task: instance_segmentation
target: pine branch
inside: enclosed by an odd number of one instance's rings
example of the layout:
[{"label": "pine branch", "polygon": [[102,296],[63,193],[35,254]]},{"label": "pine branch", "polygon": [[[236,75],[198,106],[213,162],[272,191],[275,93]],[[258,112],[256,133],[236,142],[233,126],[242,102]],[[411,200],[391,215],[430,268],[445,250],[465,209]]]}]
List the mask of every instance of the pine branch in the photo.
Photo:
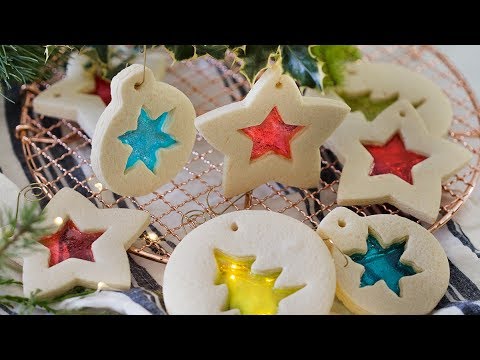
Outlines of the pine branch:
[{"label": "pine branch", "polygon": [[13,279],[9,279],[1,278],[0,276],[0,286],[17,285],[23,285],[23,283],[15,280]]},{"label": "pine branch", "polygon": [[[39,289],[28,297],[8,295],[0,295],[0,304],[8,307],[11,309],[16,306],[20,306],[19,310],[20,314],[30,314],[36,309],[42,309],[52,314],[62,314],[83,313],[85,310],[75,310],[71,311],[67,310],[56,310],[53,306],[67,299],[75,297],[83,297],[91,294],[95,292],[95,290],[81,287],[76,287],[66,293],[59,296],[48,298],[38,298]],[[17,284],[21,285],[22,284],[12,279],[4,279],[4,283],[0,282],[0,285],[6,285]]]},{"label": "pine branch", "polygon": [[15,85],[25,84],[34,81],[40,81],[48,79],[51,75],[51,70],[66,62],[70,53],[75,50],[75,46],[55,45],[0,45],[0,87],[1,85],[0,95],[4,97],[3,92],[11,88]]},{"label": "pine branch", "polygon": [[38,239],[47,233],[50,227],[45,225],[44,222],[45,217],[37,203],[26,203],[21,209],[17,220],[16,215],[10,212],[7,215],[8,221],[6,226],[0,228],[0,269],[8,258],[10,256],[15,255],[28,249],[39,240]]}]

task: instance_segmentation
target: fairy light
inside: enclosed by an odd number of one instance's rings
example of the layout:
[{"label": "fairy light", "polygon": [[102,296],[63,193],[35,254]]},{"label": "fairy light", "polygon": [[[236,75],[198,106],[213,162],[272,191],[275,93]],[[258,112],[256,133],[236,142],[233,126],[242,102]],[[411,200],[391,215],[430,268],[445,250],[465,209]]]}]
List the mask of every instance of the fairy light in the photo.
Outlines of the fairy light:
[{"label": "fairy light", "polygon": [[64,220],[62,217],[56,217],[53,222],[54,222],[55,225],[59,226],[63,224]]},{"label": "fairy light", "polygon": [[95,184],[94,186],[100,193],[103,189],[103,184],[99,182]]},{"label": "fairy light", "polygon": [[153,242],[158,241],[159,237],[158,235],[151,231],[147,231],[147,236],[151,242],[152,240]]}]

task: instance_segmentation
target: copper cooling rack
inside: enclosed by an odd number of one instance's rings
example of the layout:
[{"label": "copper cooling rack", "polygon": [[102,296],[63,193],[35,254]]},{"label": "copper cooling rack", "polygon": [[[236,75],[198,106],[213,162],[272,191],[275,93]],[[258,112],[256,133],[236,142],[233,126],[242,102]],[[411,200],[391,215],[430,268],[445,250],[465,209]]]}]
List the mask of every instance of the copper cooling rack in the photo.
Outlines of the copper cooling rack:
[{"label": "copper cooling rack", "polygon": [[[22,143],[26,161],[35,180],[45,185],[45,190],[50,197],[62,187],[67,186],[74,188],[89,198],[100,207],[131,207],[147,211],[151,217],[151,226],[131,248],[130,252],[158,262],[166,262],[173,248],[189,230],[226,209],[233,211],[245,208],[264,209],[287,214],[315,227],[325,214],[336,206],[336,194],[341,166],[331,152],[322,148],[322,170],[318,188],[310,189],[285,188],[280,184],[272,182],[255,189],[243,199],[228,199],[223,196],[221,185],[223,156],[212,148],[199,135],[189,161],[175,179],[148,196],[132,198],[118,196],[102,186],[95,177],[90,167],[90,140],[76,124],[65,119],[44,118],[32,113],[32,100],[40,90],[36,84],[25,87],[25,99],[17,134]],[[479,107],[471,88],[453,64],[435,48],[430,46],[360,46],[366,60],[398,63],[430,78],[440,86],[450,98],[454,111],[454,121],[449,134],[452,141],[462,144],[475,155],[472,161],[448,181],[443,187],[442,203],[437,220],[434,224],[422,224],[432,232],[445,224],[462,205],[473,190],[480,172],[480,116]],[[241,100],[249,90],[249,84],[234,68],[210,58],[203,58],[176,64],[168,69],[165,81],[182,90],[192,101],[198,115],[228,103]],[[391,213],[407,216],[388,204],[350,208],[362,215],[377,213]]]}]

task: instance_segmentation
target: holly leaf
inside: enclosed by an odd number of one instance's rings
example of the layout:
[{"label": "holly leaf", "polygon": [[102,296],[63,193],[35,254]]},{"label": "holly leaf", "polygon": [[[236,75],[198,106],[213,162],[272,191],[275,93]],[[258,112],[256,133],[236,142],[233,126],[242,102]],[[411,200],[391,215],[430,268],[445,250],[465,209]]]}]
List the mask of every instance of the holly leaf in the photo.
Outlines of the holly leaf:
[{"label": "holly leaf", "polygon": [[322,72],[324,73],[323,84],[324,88],[343,85],[344,75],[345,66],[348,62],[352,62],[360,59],[362,55],[360,51],[356,46],[350,45],[311,45],[309,48],[311,55],[315,57],[318,61],[322,63]]},{"label": "holly leaf", "polygon": [[109,57],[108,56],[109,52],[108,45],[86,45],[86,48],[81,51],[89,57],[94,61],[97,62],[104,64],[108,64]]},{"label": "holly leaf", "polygon": [[238,57],[243,60],[243,64],[240,71],[247,79],[252,84],[259,72],[267,67],[270,57],[278,51],[278,45],[247,45],[243,47],[236,46],[236,52]]},{"label": "holly leaf", "polygon": [[108,64],[109,56],[108,58],[109,50],[108,45],[92,45],[92,46],[96,51],[98,55],[98,57],[103,63]]},{"label": "holly leaf", "polygon": [[227,45],[195,45],[195,54],[200,57],[200,56],[209,55],[216,59],[221,60],[225,59],[225,54],[226,50],[230,47]]},{"label": "holly leaf", "polygon": [[308,46],[304,45],[281,45],[282,62],[282,66],[285,72],[289,73],[291,76],[299,82],[301,86],[306,86],[312,88],[322,89],[322,85],[321,78],[317,62],[309,53]]},{"label": "holly leaf", "polygon": [[189,59],[195,56],[195,49],[194,45],[164,45],[168,52],[170,53],[174,60],[180,61]]}]

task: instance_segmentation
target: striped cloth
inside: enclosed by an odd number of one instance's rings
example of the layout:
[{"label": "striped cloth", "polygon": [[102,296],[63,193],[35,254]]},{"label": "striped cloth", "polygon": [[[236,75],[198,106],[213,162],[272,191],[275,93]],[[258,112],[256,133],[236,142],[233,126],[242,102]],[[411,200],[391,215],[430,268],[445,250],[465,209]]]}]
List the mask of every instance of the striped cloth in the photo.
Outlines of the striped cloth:
[{"label": "striped cloth", "polygon": [[[480,314],[480,216],[480,190],[476,189],[469,200],[456,215],[454,219],[434,234],[445,250],[449,259],[451,275],[450,282],[447,292],[438,305],[433,314]],[[106,309],[123,314],[151,314],[158,315],[165,314],[162,298],[162,287],[157,279],[164,269],[161,265],[139,258],[135,258],[129,255],[132,277],[132,288],[126,292],[98,291],[82,298],[70,298],[56,307],[71,310],[85,307]],[[7,95],[15,100],[16,105],[0,99],[0,116],[0,170],[16,184],[21,187],[33,181],[25,163],[19,141],[14,137],[14,130],[20,115],[19,101],[15,97],[16,91]],[[309,215],[319,211],[318,202],[308,198],[298,205]],[[322,180],[329,182],[335,179],[336,173],[322,170]],[[285,189],[289,196],[303,198],[302,190],[293,188],[289,190]],[[334,160],[334,154],[326,150],[322,150],[322,156],[330,161]],[[75,171],[75,176],[80,180],[86,178],[82,168]],[[15,314],[16,312],[4,307],[0,307],[0,313]],[[224,85],[244,91],[233,83],[223,80]],[[8,291],[22,293],[18,287],[8,287]],[[72,186],[66,179],[63,186]],[[63,154],[51,154],[58,158]],[[13,277],[20,278],[20,274],[14,274]],[[325,203],[328,199],[320,199]],[[77,164],[72,163],[70,168]],[[318,220],[322,220],[320,214]],[[281,188],[281,184],[276,184]]]}]

